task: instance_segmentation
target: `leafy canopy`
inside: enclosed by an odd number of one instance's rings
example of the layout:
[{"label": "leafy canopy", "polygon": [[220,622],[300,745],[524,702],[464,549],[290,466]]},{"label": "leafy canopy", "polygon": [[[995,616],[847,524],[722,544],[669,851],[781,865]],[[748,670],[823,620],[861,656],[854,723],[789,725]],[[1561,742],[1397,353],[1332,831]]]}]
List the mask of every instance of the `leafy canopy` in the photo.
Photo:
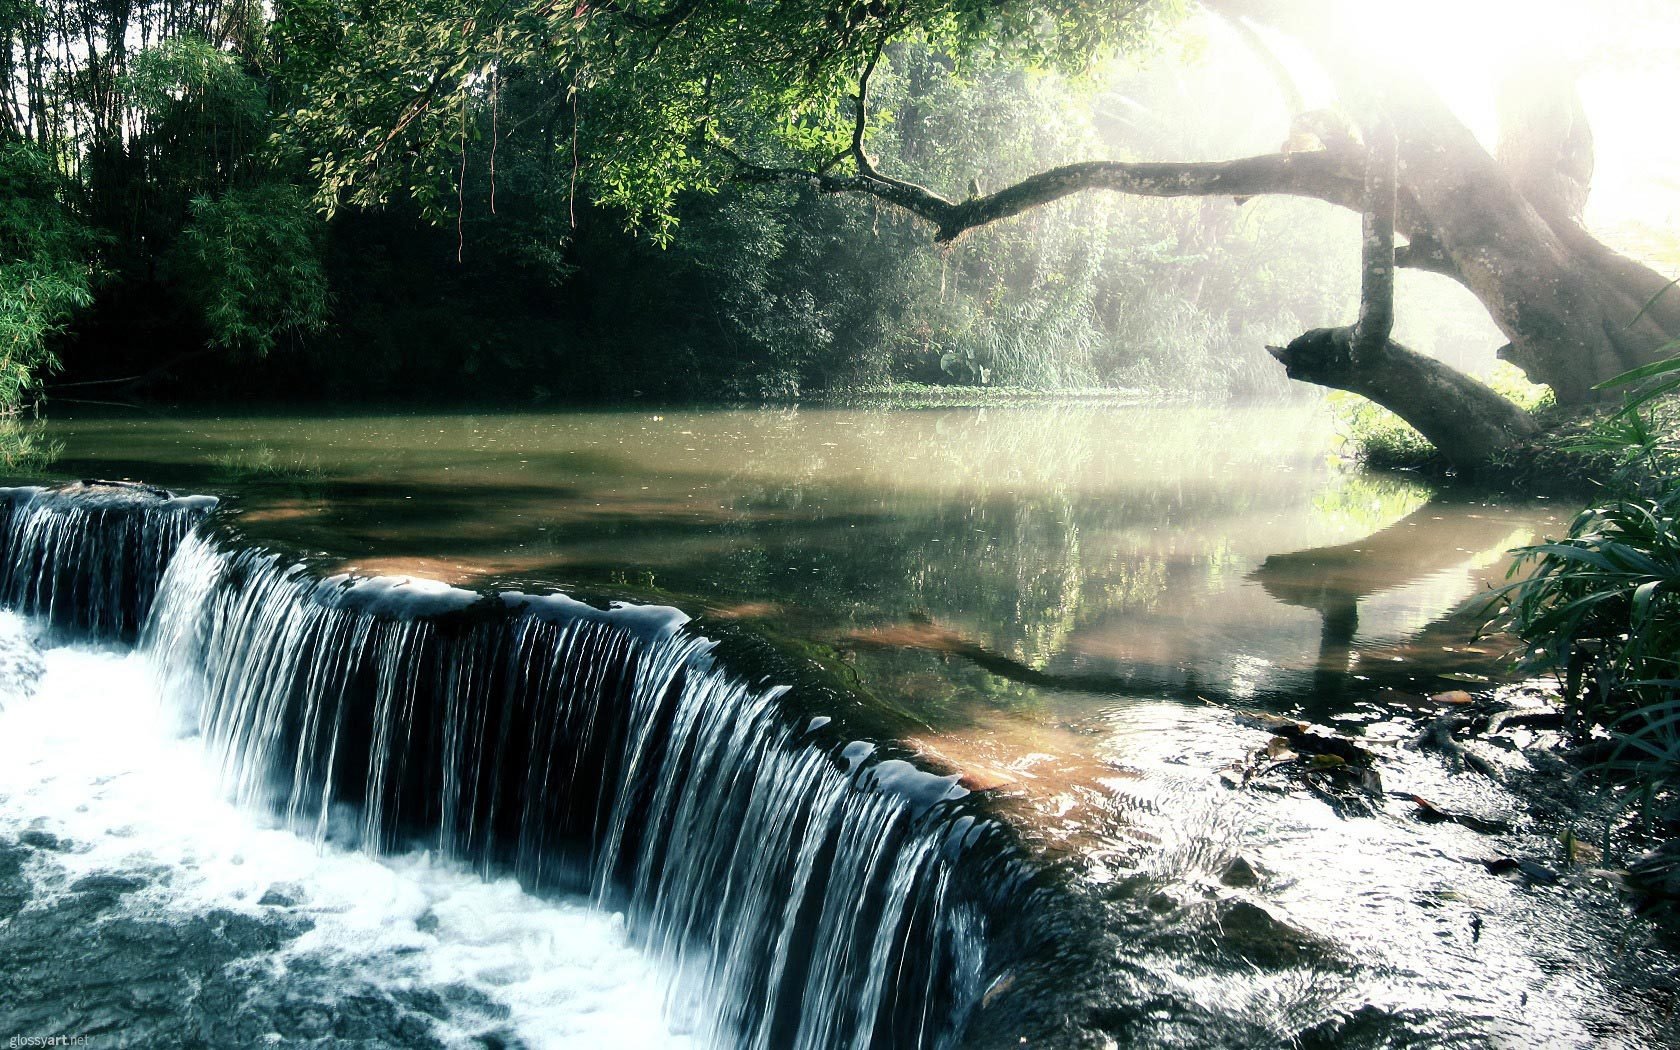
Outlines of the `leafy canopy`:
[{"label": "leafy canopy", "polygon": [[60,202],[61,180],[47,157],[34,147],[18,143],[0,143],[0,410],[12,411],[36,388],[40,374],[58,365],[51,341],[61,333],[75,311],[92,303],[92,269],[87,260],[89,235]]},{"label": "leafy canopy", "polygon": [[[959,68],[979,56],[1006,53],[1017,63],[1078,74],[1099,57],[1144,39],[1158,20],[1180,10],[1178,1],[1002,0],[665,0],[654,2],[499,0],[463,5],[445,0],[287,0],[277,4],[273,38],[297,99],[281,139],[311,156],[326,205],[381,203],[403,190],[445,215],[459,190],[469,140],[481,133],[473,114],[497,106],[500,87],[509,76],[559,73],[566,89],[551,104],[570,110],[575,134],[564,144],[583,191],[662,239],[668,238],[682,193],[715,191],[736,168],[729,152],[750,153],[756,162],[829,170],[849,166],[859,75],[883,49],[913,42],[936,50]],[[891,112],[876,112],[874,123],[891,121]]]}]

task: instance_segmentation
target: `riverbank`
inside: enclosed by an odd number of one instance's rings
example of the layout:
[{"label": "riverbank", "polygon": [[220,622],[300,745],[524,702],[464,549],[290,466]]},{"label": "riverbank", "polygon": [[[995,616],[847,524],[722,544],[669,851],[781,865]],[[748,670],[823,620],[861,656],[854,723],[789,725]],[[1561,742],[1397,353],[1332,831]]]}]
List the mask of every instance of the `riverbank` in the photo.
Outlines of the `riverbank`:
[{"label": "riverbank", "polygon": [[1496,492],[1578,496],[1585,501],[1609,488],[1638,493],[1654,493],[1680,475],[1680,395],[1658,401],[1637,415],[1620,415],[1615,407],[1568,411],[1546,406],[1534,412],[1542,430],[1513,453],[1469,476],[1452,470],[1432,447],[1397,419],[1370,406],[1336,411],[1344,454],[1373,470],[1412,474],[1435,482]]},{"label": "riverbank", "polygon": [[814,407],[877,409],[975,408],[1065,405],[1087,407],[1120,407],[1145,404],[1189,403],[1201,400],[1189,392],[1139,387],[1093,387],[1042,389],[1030,387],[942,385],[901,382],[887,386],[822,394],[807,402]]}]

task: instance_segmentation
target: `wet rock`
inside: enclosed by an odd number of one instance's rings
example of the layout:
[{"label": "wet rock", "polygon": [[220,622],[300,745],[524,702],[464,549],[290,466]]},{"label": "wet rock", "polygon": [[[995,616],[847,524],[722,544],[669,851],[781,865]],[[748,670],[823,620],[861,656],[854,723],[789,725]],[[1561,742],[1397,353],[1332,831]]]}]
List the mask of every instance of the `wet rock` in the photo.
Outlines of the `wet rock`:
[{"label": "wet rock", "polygon": [[15,844],[0,840],[0,922],[9,919],[21,910],[31,897],[29,883],[22,870],[28,851]]},{"label": "wet rock", "polygon": [[97,893],[118,896],[144,887],[148,883],[142,878],[106,873],[97,873],[77,880],[68,887],[74,893]]},{"label": "wet rock", "polygon": [[1498,857],[1481,861],[1489,872],[1496,875],[1517,875],[1532,885],[1549,885],[1557,883],[1561,877],[1555,870],[1531,860],[1506,857]]},{"label": "wet rock", "polygon": [[1649,902],[1672,902],[1680,897],[1680,839],[1670,839],[1662,845],[1643,854],[1627,866],[1627,882]]},{"label": "wet rock", "polygon": [[1225,901],[1217,910],[1216,917],[1225,949],[1262,968],[1279,968],[1306,963],[1319,963],[1335,954],[1331,947],[1309,933],[1299,930],[1273,915],[1263,906],[1244,900]]},{"label": "wet rock", "polygon": [[20,835],[18,841],[25,846],[37,849],[55,852],[67,852],[71,847],[72,843],[67,839],[62,839],[46,830],[32,829],[24,832]]},{"label": "wet rock", "polygon": [[[471,989],[387,991],[350,979],[319,958],[303,955],[277,968],[272,957],[312,927],[310,921],[279,909],[252,915],[220,908],[188,917],[146,915],[134,893],[154,882],[155,872],[99,872],[73,881],[64,893],[32,896],[23,871],[27,865],[54,865],[51,855],[0,840],[0,990],[0,1032],[89,1037],[94,1045],[120,1047],[181,1046],[259,1046],[274,1041],[324,1047],[441,1050],[440,1022],[459,1032],[504,1029],[506,1012]],[[494,1045],[517,1046],[517,1040],[497,1036]]]},{"label": "wet rock", "polygon": [[1367,1047],[1374,1048],[1408,1045],[1414,1042],[1426,1041],[1425,1033],[1429,1031],[1427,1015],[1412,1016],[1366,1004],[1345,1014],[1339,1014],[1316,1024],[1296,1036],[1292,1043],[1298,1050],[1350,1050]]},{"label": "wet rock", "polygon": [[1159,915],[1174,912],[1180,905],[1180,901],[1171,894],[1164,891],[1160,891],[1150,895],[1145,902],[1150,911]]},{"label": "wet rock", "polygon": [[1267,780],[1284,779],[1288,784],[1306,789],[1344,818],[1373,816],[1375,811],[1365,796],[1380,795],[1382,781],[1375,767],[1375,756],[1370,750],[1346,736],[1327,733],[1291,720],[1261,712],[1237,712],[1236,719],[1239,724],[1266,729],[1274,733],[1265,746],[1251,753],[1241,767],[1241,780],[1236,786],[1247,789],[1278,790]]},{"label": "wet rock", "polygon": [[1229,861],[1220,874],[1220,882],[1227,886],[1237,888],[1246,888],[1258,885],[1261,880],[1258,870],[1245,858],[1239,855]]},{"label": "wet rock", "polygon": [[1441,809],[1422,797],[1412,794],[1404,794],[1416,807],[1415,814],[1418,819],[1426,823],[1455,823],[1483,834],[1504,834],[1512,829],[1507,822],[1477,816],[1473,814],[1452,812]]},{"label": "wet rock", "polygon": [[302,898],[301,888],[293,884],[274,884],[267,888],[257,902],[259,906],[287,908],[295,907]]},{"label": "wet rock", "polygon": [[512,1012],[506,1005],[494,999],[482,990],[466,984],[449,984],[438,989],[438,994],[453,1012],[465,1011],[488,1018],[503,1020],[509,1017]]}]

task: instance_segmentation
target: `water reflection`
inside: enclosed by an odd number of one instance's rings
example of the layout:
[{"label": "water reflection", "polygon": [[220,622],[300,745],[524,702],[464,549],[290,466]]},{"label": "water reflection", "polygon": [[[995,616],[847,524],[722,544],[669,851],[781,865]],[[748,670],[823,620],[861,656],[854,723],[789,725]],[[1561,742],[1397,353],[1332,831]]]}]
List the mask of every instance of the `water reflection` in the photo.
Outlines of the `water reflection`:
[{"label": "water reflection", "polygon": [[[1489,584],[1485,569],[1504,565],[1504,552],[1533,538],[1532,525],[1494,506],[1431,501],[1369,536],[1335,545],[1271,555],[1249,576],[1277,601],[1317,612],[1322,622],[1311,691],[1317,699],[1341,696],[1361,659],[1361,642],[1403,646],[1445,613],[1463,614],[1449,619],[1451,630],[1462,631],[1478,610],[1472,599],[1479,585]],[[1486,663],[1467,659],[1490,650],[1467,645],[1442,648],[1458,657],[1430,661],[1443,664]],[[1362,609],[1366,630],[1360,634]]]},{"label": "water reflection", "polygon": [[1045,691],[1277,699],[1335,698],[1353,673],[1428,689],[1430,676],[1479,654],[1406,651],[1407,642],[1445,617],[1455,641],[1469,636],[1453,611],[1502,571],[1502,550],[1550,521],[1544,507],[1433,503],[1423,485],[1347,472],[1325,461],[1326,422],[1309,409],[1041,408],[1000,411],[766,411],[330,418],[87,419],[53,423],[65,475],[143,477],[166,485],[234,492],[253,533],[336,555],[357,569],[469,580],[510,579],[636,591],[723,616],[757,618],[776,631],[838,650],[865,682],[913,702],[929,720],[970,718],[975,704],[1056,706]]}]

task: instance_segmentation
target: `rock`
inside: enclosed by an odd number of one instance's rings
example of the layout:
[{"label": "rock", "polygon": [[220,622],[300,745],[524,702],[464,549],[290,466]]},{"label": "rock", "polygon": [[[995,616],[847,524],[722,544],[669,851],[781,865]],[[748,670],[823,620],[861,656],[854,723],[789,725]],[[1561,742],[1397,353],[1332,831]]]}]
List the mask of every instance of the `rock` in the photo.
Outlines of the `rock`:
[{"label": "rock", "polygon": [[1404,797],[1412,801],[1417,808],[1415,814],[1419,819],[1427,823],[1453,822],[1484,834],[1503,834],[1512,830],[1507,822],[1480,817],[1470,814],[1449,812],[1440,809],[1422,797],[1407,793]]},{"label": "rock", "polygon": [[1556,871],[1531,860],[1506,857],[1497,857],[1481,861],[1491,874],[1497,875],[1518,874],[1527,882],[1534,885],[1549,885],[1557,883],[1560,877]]},{"label": "rock", "polygon": [[18,840],[21,844],[37,849],[54,852],[67,852],[72,845],[69,839],[61,839],[49,832],[37,829],[32,829],[24,832],[20,835]]},{"label": "rock", "polygon": [[1145,902],[1149,910],[1157,914],[1167,914],[1177,909],[1181,903],[1172,895],[1164,891],[1159,891],[1150,895]]},{"label": "rock", "polygon": [[1258,885],[1261,880],[1260,874],[1250,862],[1240,855],[1233,858],[1227,863],[1220,876],[1220,882],[1227,886],[1237,888],[1246,888]]},{"label": "rock", "polygon": [[9,919],[18,913],[29,900],[31,895],[29,883],[22,870],[23,861],[29,855],[26,849],[0,840],[0,923]]},{"label": "rock", "polygon": [[114,897],[142,888],[147,884],[144,879],[108,873],[97,873],[77,880],[68,887],[72,892],[83,893],[97,893],[108,894]]},{"label": "rock", "polygon": [[1264,907],[1246,900],[1231,900],[1221,904],[1216,913],[1221,936],[1228,949],[1256,965],[1267,968],[1279,968],[1299,964],[1305,961],[1321,962],[1335,954],[1331,947],[1312,935],[1296,928],[1276,917]]}]

